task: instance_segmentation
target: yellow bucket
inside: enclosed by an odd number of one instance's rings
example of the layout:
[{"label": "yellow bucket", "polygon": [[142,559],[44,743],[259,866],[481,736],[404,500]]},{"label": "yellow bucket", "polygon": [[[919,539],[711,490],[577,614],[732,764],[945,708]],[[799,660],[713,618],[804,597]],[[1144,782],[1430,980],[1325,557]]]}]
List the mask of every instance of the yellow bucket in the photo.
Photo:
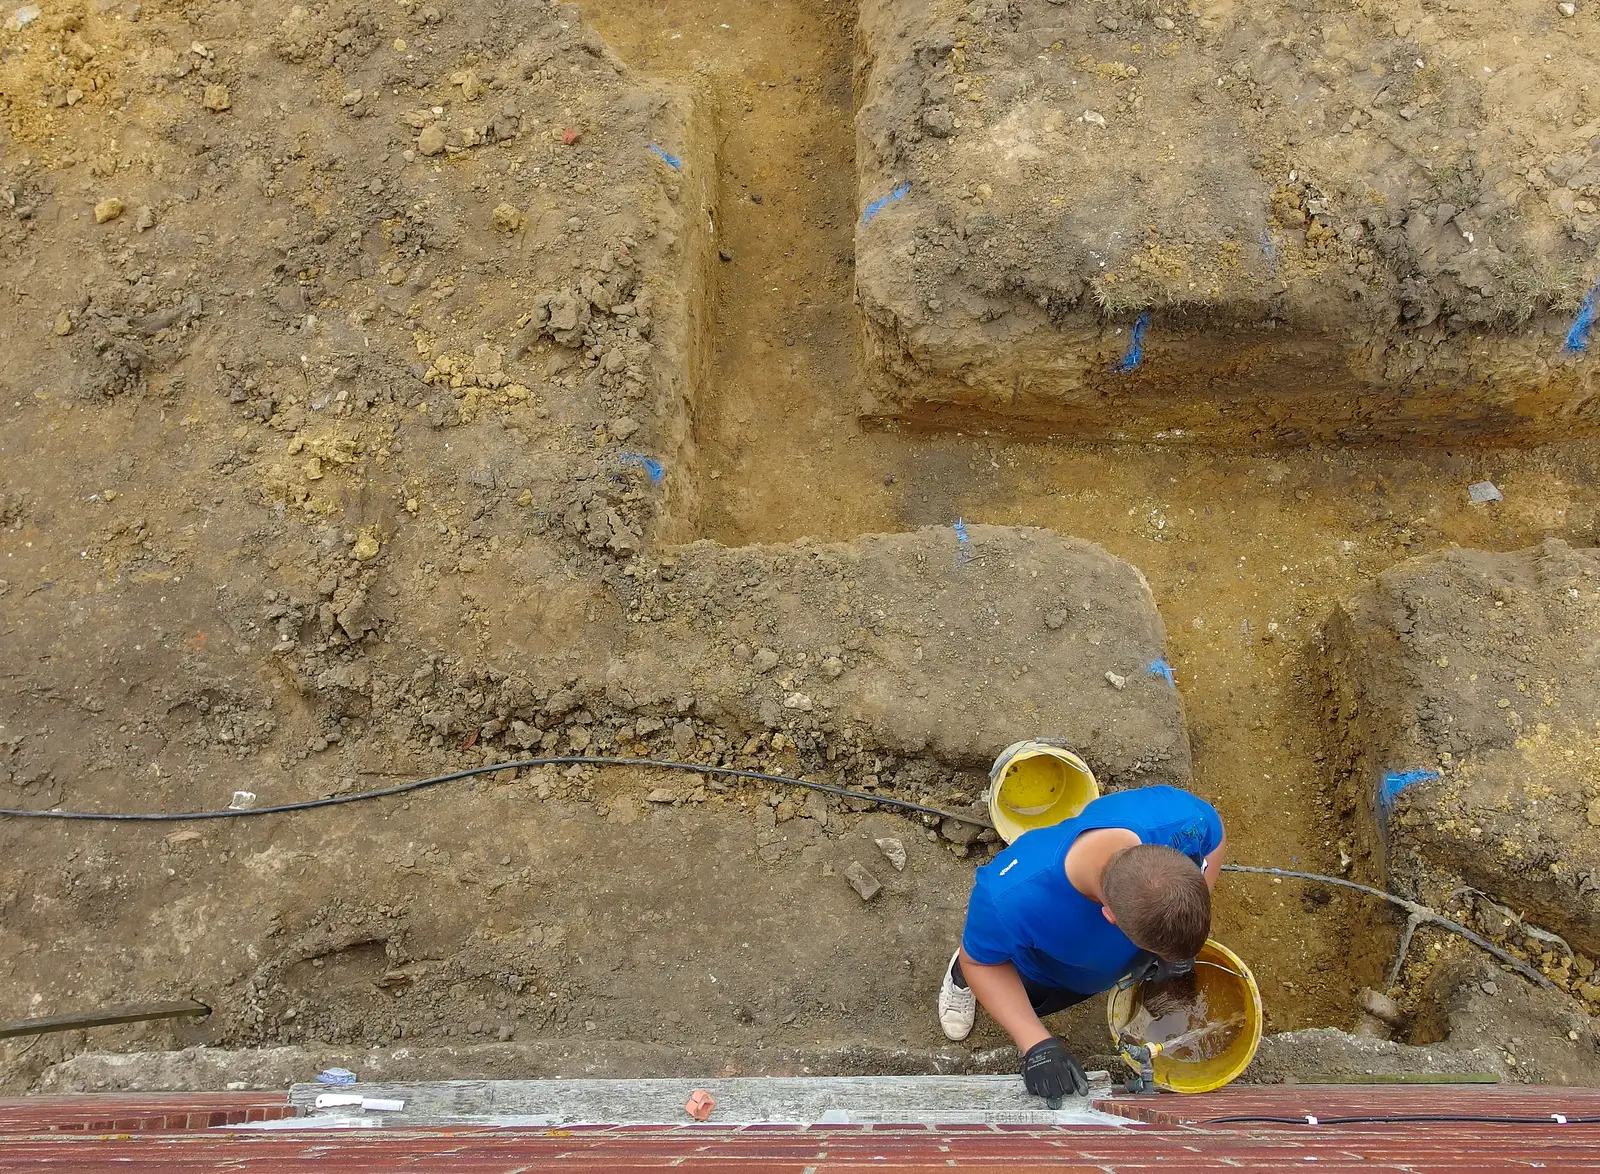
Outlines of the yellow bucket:
[{"label": "yellow bucket", "polygon": [[988,800],[990,818],[997,832],[1008,844],[1028,830],[1052,826],[1077,816],[1099,794],[1097,782],[1086,763],[1077,755],[1045,740],[1017,742],[1002,752],[991,767]]},{"label": "yellow bucket", "polygon": [[[1191,1042],[1176,1046],[1172,1054],[1157,1054],[1152,1064],[1156,1086],[1180,1093],[1202,1093],[1221,1088],[1242,1074],[1253,1059],[1262,1037],[1263,1013],[1259,989],[1249,969],[1236,955],[1216,941],[1208,940],[1197,957],[1194,973],[1196,996],[1191,1005],[1160,1017],[1145,1030],[1144,1043],[1160,1044],[1184,1038]],[[1140,1011],[1149,982],[1112,991],[1107,1002],[1107,1020],[1114,1041],[1120,1045],[1122,1032]],[[1220,1046],[1211,1047],[1197,1029],[1208,1024],[1222,1024],[1233,1018],[1242,1018],[1241,1029],[1231,1039],[1222,1035]],[[1140,1068],[1124,1052],[1124,1060],[1137,1072]]]}]

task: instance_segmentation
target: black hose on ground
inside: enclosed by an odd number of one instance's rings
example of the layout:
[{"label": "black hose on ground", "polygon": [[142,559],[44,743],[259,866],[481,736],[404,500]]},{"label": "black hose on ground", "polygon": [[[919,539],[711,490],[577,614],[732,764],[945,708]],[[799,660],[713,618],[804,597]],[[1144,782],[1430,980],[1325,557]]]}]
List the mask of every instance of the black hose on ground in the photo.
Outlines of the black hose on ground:
[{"label": "black hose on ground", "polygon": [[[549,766],[625,766],[676,770],[794,786],[904,811],[937,816],[980,827],[993,827],[987,819],[967,813],[948,811],[907,800],[839,787],[810,780],[763,772],[654,759],[574,755],[534,758],[487,764],[447,774],[373,790],[265,807],[174,813],[104,813],[0,808],[0,817],[99,822],[177,822],[254,817],[318,809],[404,794],[451,782],[502,771]],[[1245,865],[1223,865],[1224,871],[1286,877],[1335,885],[1362,892],[1404,908],[1415,924],[1430,923],[1456,933],[1541,986],[1558,992],[1562,989],[1534,969],[1462,925],[1421,904],[1374,887],[1326,875]]]},{"label": "black hose on ground", "polygon": [[761,772],[652,759],[588,756],[557,756],[494,763],[380,789],[264,807],[177,813],[95,813],[52,810],[0,809],[0,816],[99,822],[171,822],[250,817],[290,813],[387,797],[500,771],[547,766],[626,766],[669,769],[790,785],[912,812],[934,815],[985,828],[992,826],[987,819],[969,814],[948,811],[889,796],[883,796],[799,778]]}]

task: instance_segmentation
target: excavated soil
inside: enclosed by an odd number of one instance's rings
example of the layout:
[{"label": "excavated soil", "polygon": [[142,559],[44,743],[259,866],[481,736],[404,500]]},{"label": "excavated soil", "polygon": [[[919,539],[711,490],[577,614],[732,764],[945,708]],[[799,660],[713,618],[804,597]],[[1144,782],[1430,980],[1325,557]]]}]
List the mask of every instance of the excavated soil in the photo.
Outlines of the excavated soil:
[{"label": "excavated soil", "polygon": [[[587,6],[54,4],[0,37],[0,335],[8,360],[0,379],[0,806],[135,811],[218,809],[246,790],[258,805],[334,795],[542,752],[621,752],[798,774],[950,808],[977,801],[988,756],[1014,738],[1064,733],[1108,783],[1187,782],[1220,806],[1236,859],[1337,873],[1357,834],[1328,789],[1316,651],[1331,603],[1405,557],[1456,543],[1494,549],[1594,539],[1597,453],[1581,443],[1515,453],[1307,449],[1276,455],[1037,444],[863,427],[856,309],[855,10],[841,1],[601,0]],[[591,1044],[615,1074],[661,1067],[672,1053],[774,1072],[847,1055],[920,1057],[906,1066],[1005,1065],[990,1025],[949,1058],[931,1004],[987,836],[813,794],[661,771],[548,768],[317,812],[186,825],[0,824],[0,1003],[18,1016],[193,995],[217,1008],[209,1019],[0,1043],[3,1087],[26,1090],[57,1061],[91,1050],[284,1047],[314,1063],[380,1048],[545,1047],[556,1071]],[[1218,934],[1256,968],[1273,1029],[1350,1023],[1358,987],[1382,977],[1395,929],[1352,897],[1232,877],[1219,892]],[[1097,1006],[1062,1024],[1084,1055],[1105,1057]],[[1489,476],[1507,493],[1501,505],[1470,506],[1464,485]],[[843,874],[859,862],[884,888],[864,902]],[[907,852],[901,872],[875,841],[891,837]]]},{"label": "excavated soil", "polygon": [[1506,903],[1536,926],[1563,935],[1568,945],[1530,935],[1518,943],[1554,978],[1600,1008],[1600,986],[1592,981],[1600,936],[1600,776],[1597,772],[1596,650],[1600,564],[1595,552],[1551,540],[1537,548],[1502,555],[1458,550],[1402,563],[1340,606],[1329,629],[1329,656],[1336,685],[1330,704],[1340,751],[1338,765],[1354,814],[1366,824],[1374,869],[1416,896],[1457,905],[1520,940],[1519,927],[1501,927]]},{"label": "excavated soil", "polygon": [[1566,342],[1594,281],[1600,229],[1600,114],[1586,84],[1600,60],[1594,13],[1566,16],[1550,2],[1349,4],[1024,0],[864,0],[861,8],[858,271],[873,411],[939,426],[975,424],[1086,438],[1232,441],[1550,439],[1595,429],[1591,366]]}]

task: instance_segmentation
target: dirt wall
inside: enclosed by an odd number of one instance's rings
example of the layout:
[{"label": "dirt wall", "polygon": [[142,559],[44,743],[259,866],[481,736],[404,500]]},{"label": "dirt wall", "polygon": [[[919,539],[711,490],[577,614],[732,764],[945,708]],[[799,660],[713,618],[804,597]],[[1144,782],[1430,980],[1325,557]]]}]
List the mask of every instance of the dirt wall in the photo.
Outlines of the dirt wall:
[{"label": "dirt wall", "polygon": [[[1600,617],[1600,554],[1551,540],[1536,548],[1505,554],[1460,550],[1413,560],[1382,574],[1372,588],[1344,602],[1328,628],[1329,664],[1337,683],[1334,698],[1335,771],[1351,813],[1365,824],[1374,862],[1392,884],[1437,903],[1459,902],[1463,883],[1536,926],[1564,935],[1577,957],[1521,930],[1516,920],[1493,926],[1574,988],[1589,982],[1600,943],[1600,774],[1600,716],[1593,654]],[[1600,1003],[1600,986],[1586,988]]]},{"label": "dirt wall", "polygon": [[1092,439],[1298,443],[1314,440],[1540,440],[1594,430],[1593,380],[1574,327],[1596,275],[1599,118],[1574,87],[1600,53],[1591,14],[1570,20],[1545,4],[1392,7],[1122,3],[1092,6],[1043,0],[983,0],[969,4],[868,0],[861,6],[858,149],[862,219],[857,229],[858,290],[871,377],[868,412],[940,426],[988,425]]}]

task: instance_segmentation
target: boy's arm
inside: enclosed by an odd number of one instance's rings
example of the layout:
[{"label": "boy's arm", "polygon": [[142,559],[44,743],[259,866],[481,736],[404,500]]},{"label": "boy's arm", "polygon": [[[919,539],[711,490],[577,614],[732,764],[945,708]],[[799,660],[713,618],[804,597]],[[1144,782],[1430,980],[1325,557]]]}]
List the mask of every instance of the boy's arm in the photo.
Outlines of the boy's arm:
[{"label": "boy's arm", "polygon": [[962,947],[959,955],[963,977],[986,1011],[1013,1039],[1020,1051],[1025,1054],[1035,1045],[1051,1037],[1051,1033],[1034,1012],[1020,976],[1010,962],[990,965],[975,962]]},{"label": "boy's arm", "polygon": [[1208,887],[1214,890],[1215,885],[1219,877],[1224,858],[1227,842],[1225,832],[1223,837],[1214,851],[1204,858],[1203,873]]}]

